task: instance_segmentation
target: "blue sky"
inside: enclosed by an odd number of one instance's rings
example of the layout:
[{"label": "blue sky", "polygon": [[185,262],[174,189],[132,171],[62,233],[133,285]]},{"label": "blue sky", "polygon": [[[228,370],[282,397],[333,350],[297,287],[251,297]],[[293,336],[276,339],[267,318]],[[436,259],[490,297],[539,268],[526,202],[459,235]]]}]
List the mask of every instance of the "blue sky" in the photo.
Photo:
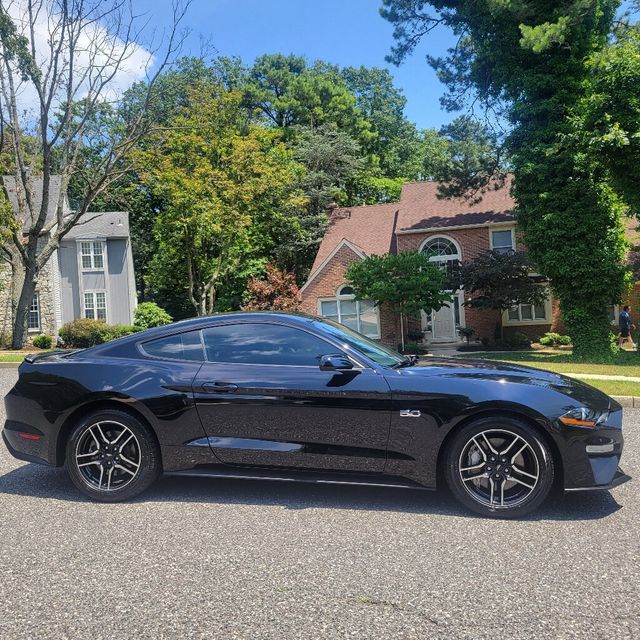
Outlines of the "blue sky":
[{"label": "blue sky", "polygon": [[[438,100],[444,89],[425,60],[426,53],[441,54],[453,43],[453,36],[444,29],[431,34],[412,58],[399,68],[387,64],[384,59],[392,43],[392,26],[379,16],[380,0],[194,0],[184,23],[192,30],[183,52],[200,54],[202,40],[209,42],[222,55],[238,55],[247,63],[263,53],[293,53],[306,56],[310,60],[321,59],[344,66],[375,66],[388,67],[407,98],[406,115],[420,127],[437,127],[451,120],[453,116],[441,110]],[[170,22],[171,0],[134,0],[135,11],[146,13],[152,27],[160,28]]]}]

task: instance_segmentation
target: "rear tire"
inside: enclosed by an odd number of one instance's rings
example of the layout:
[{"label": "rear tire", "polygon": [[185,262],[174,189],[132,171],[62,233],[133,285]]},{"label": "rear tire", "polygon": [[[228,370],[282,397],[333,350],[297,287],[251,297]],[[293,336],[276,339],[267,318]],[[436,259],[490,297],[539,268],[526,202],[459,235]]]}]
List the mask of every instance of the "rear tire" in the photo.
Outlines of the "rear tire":
[{"label": "rear tire", "polygon": [[447,449],[445,473],[448,486],[459,501],[470,509],[486,517],[503,518],[516,518],[524,516],[539,507],[549,494],[554,482],[553,456],[548,446],[528,424],[514,418],[503,416],[481,418],[468,424],[455,434]]},{"label": "rear tire", "polygon": [[78,489],[93,500],[104,502],[117,502],[129,499],[143,492],[156,480],[161,471],[160,452],[156,439],[145,424],[130,414],[119,410],[106,410],[97,412],[83,418],[70,433],[66,446],[65,467],[72,481]]}]

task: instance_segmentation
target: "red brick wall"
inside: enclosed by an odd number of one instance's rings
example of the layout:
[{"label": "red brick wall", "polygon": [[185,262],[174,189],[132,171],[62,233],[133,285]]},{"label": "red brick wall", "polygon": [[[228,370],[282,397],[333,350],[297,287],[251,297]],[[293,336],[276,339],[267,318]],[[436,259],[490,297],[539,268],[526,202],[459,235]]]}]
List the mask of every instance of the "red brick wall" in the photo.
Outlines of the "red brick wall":
[{"label": "red brick wall", "polygon": [[489,232],[488,228],[477,228],[473,229],[455,229],[445,232],[439,232],[425,231],[424,233],[404,234],[398,234],[397,239],[398,251],[407,251],[418,250],[426,239],[435,236],[444,236],[449,237],[455,240],[461,248],[463,260],[473,259],[483,252],[489,250],[490,246],[489,241]]},{"label": "red brick wall", "polygon": [[[301,294],[302,299],[301,310],[312,315],[318,315],[318,299],[335,297],[337,291],[340,286],[345,284],[344,274],[350,265],[362,259],[349,248],[343,245],[338,251]],[[393,308],[384,303],[379,310],[381,341],[395,348],[400,341],[400,330],[399,317],[394,313]]]}]

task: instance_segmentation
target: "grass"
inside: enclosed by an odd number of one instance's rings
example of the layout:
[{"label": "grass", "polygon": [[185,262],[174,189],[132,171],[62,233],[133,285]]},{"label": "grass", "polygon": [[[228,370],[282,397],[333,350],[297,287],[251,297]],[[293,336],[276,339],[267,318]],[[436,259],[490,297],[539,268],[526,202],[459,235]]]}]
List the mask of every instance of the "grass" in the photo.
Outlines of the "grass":
[{"label": "grass", "polygon": [[481,353],[477,354],[469,353],[459,356],[479,359],[496,360],[538,368],[565,374],[582,373],[636,377],[640,377],[640,352],[624,351],[620,353],[612,363],[601,364],[578,362],[574,361],[570,351],[563,351],[545,350],[543,351],[530,351],[499,353]]},{"label": "grass", "polygon": [[601,380],[588,379],[590,380],[583,380],[583,382],[599,389],[605,393],[612,396],[640,396],[640,383],[636,382]]},{"label": "grass", "polygon": [[27,352],[0,352],[0,362],[22,362]]},{"label": "grass", "polygon": [[[480,359],[502,361],[551,371],[568,375],[583,373],[601,375],[611,375],[633,377],[640,377],[640,352],[623,351],[619,354],[614,362],[606,364],[575,362],[570,351],[550,350],[501,353],[464,354],[460,356]],[[582,381],[601,390],[609,395],[626,396],[640,396],[640,382],[607,380],[583,379]]]}]

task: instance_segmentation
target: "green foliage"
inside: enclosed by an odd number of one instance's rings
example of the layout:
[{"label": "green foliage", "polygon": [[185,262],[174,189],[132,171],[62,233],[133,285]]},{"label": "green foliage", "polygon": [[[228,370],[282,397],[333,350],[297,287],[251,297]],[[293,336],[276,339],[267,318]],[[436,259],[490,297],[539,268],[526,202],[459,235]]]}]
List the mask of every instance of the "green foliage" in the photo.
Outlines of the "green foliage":
[{"label": "green foliage", "polygon": [[553,332],[547,332],[541,337],[539,341],[541,345],[548,346],[566,346],[571,344],[571,337],[567,335],[563,335]]},{"label": "green foliage", "polygon": [[[489,110],[497,110],[512,127],[506,141],[510,163],[515,176],[514,193],[518,204],[517,215],[528,253],[538,271],[549,277],[561,304],[563,319],[573,339],[576,358],[609,358],[615,353],[606,310],[609,305],[620,301],[626,284],[624,261],[625,245],[620,219],[624,206],[620,194],[616,192],[603,156],[594,152],[579,133],[579,122],[592,89],[592,59],[606,49],[619,4],[618,0],[571,1],[560,3],[537,3],[501,0],[450,2],[416,0],[383,0],[382,15],[394,24],[395,45],[389,58],[400,63],[432,28],[443,23],[462,36],[445,58],[428,58],[449,90],[442,101],[448,109],[458,109],[471,101],[482,103]],[[637,94],[637,84],[631,84],[624,95]]]},{"label": "green foliage", "polygon": [[472,295],[464,304],[473,308],[496,310],[499,316],[497,335],[502,337],[502,314],[508,309],[523,304],[539,305],[544,303],[548,295],[546,288],[535,283],[529,275],[529,266],[524,255],[520,253],[502,253],[494,251],[481,253],[477,258],[462,263],[456,271],[456,276],[466,295]]},{"label": "green foliage", "polygon": [[142,330],[165,325],[171,323],[173,319],[165,310],[155,303],[151,302],[143,302],[138,305],[134,312],[134,326]]},{"label": "green foliage", "polygon": [[466,339],[467,343],[469,343],[471,337],[475,332],[474,328],[468,327],[464,327],[460,326],[458,330],[459,335]]},{"label": "green foliage", "polygon": [[67,323],[60,329],[59,334],[66,348],[76,348],[81,349],[93,346],[134,333],[137,329],[133,327],[125,325],[108,325],[103,322],[90,319],[79,319]]},{"label": "green foliage", "polygon": [[41,349],[51,349],[52,345],[52,336],[41,334],[43,335],[38,335],[33,338],[32,343],[34,347]]},{"label": "green foliage", "polygon": [[[280,247],[289,247],[303,235],[300,214],[307,202],[297,189],[303,174],[302,168],[282,141],[278,131],[246,123],[240,104],[242,95],[207,84],[193,87],[188,106],[177,115],[168,131],[159,133],[162,140],[151,150],[140,150],[136,156],[137,166],[147,185],[167,203],[155,219],[153,231],[158,250],[152,259],[151,274],[156,288],[186,296],[191,303],[191,313],[206,315],[217,309],[219,291],[232,286],[242,274],[245,281],[261,267],[260,258]],[[242,272],[249,265],[253,273]]]},{"label": "green foliage", "polygon": [[420,311],[438,310],[452,301],[452,296],[444,291],[445,283],[445,273],[424,254],[417,252],[404,252],[396,255],[390,254],[379,256],[373,255],[351,265],[344,276],[347,282],[352,285],[357,299],[373,301],[377,304],[390,303],[401,313],[411,316],[418,315]]},{"label": "green foliage", "polygon": [[265,268],[266,272],[264,278],[251,277],[248,283],[244,301],[243,309],[249,311],[269,310],[288,311],[297,311],[300,307],[301,302],[300,291],[296,283],[295,274],[281,271],[272,264],[267,264]]},{"label": "green foliage", "polygon": [[497,347],[503,347],[507,349],[526,349],[530,348],[531,344],[531,340],[527,335],[521,332],[515,332],[506,338],[504,338],[497,342]]}]

